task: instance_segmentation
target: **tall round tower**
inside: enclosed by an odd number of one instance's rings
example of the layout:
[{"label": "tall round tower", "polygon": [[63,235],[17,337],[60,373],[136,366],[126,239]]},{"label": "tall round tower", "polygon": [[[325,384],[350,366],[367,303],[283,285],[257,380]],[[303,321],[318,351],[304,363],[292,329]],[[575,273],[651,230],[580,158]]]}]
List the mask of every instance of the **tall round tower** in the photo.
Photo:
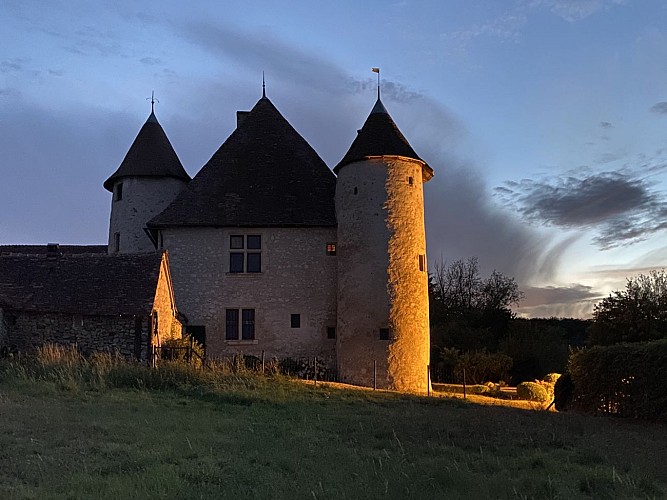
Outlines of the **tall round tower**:
[{"label": "tall round tower", "polygon": [[337,254],[338,268],[337,356],[340,381],[354,384],[399,390],[414,392],[426,392],[428,385],[428,370],[430,347],[428,301],[428,281],[422,184],[432,178],[433,170],[417,155],[398,129],[379,98],[347,153],[333,171],[338,175],[335,200],[338,228]]},{"label": "tall round tower", "polygon": [[108,253],[137,253],[155,250],[155,245],[146,229],[146,223],[153,217],[161,212],[185,187],[190,180],[164,131],[152,110],[150,115],[138,134],[118,169],[104,182],[104,187],[113,194],[112,199],[108,246]]}]

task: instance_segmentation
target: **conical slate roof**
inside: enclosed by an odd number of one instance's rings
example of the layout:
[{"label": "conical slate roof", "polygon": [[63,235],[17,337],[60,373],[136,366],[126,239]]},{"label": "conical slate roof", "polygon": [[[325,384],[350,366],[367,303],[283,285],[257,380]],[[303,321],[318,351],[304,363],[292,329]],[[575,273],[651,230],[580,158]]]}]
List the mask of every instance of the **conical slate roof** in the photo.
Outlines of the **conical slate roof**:
[{"label": "conical slate roof", "polygon": [[402,134],[387,111],[379,97],[369,116],[348,151],[334,169],[337,174],[341,168],[350,163],[363,160],[370,157],[391,156],[400,156],[420,160],[424,165],[423,170],[425,182],[433,176],[433,169],[420,158]]},{"label": "conical slate roof", "polygon": [[115,180],[124,177],[138,176],[145,177],[175,177],[189,182],[190,178],[184,169],[163,129],[157,120],[156,115],[152,112],[142,127],[121,164],[117,170],[104,182],[105,189],[112,191]]},{"label": "conical slate roof", "polygon": [[313,149],[284,118],[268,98],[262,97],[235,130],[189,184],[165,210],[150,221],[147,226],[155,228],[169,226],[211,226],[215,227],[234,226],[256,227],[279,226],[331,226],[336,224],[334,202],[335,176]]}]

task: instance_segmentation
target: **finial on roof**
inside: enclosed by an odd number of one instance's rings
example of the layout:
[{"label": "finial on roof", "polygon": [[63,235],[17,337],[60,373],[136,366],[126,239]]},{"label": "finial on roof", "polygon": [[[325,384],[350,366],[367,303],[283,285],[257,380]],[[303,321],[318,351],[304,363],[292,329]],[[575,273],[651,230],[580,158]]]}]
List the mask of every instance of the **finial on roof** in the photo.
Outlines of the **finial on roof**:
[{"label": "finial on roof", "polygon": [[150,98],[146,98],[146,100],[150,100],[151,104],[151,114],[155,113],[154,112],[154,103],[157,102],[159,103],[159,99],[158,101],[154,96],[154,91],[152,91],[151,96]]},{"label": "finial on roof", "polygon": [[378,101],[380,98],[380,68],[376,67],[373,67],[372,70],[373,72],[377,73],[377,91]]},{"label": "finial on roof", "polygon": [[265,76],[264,71],[262,71],[262,97],[265,98],[266,98],[266,93]]}]

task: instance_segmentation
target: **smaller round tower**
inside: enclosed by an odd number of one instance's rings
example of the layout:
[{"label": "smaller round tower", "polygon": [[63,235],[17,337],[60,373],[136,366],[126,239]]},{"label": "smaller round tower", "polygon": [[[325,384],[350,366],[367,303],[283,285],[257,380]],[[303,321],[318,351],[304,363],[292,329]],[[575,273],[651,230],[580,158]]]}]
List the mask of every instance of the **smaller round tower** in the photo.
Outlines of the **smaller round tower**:
[{"label": "smaller round tower", "polygon": [[335,200],[338,229],[338,252],[337,360],[341,382],[412,392],[426,392],[429,380],[427,373],[430,351],[430,338],[428,304],[428,280],[424,218],[423,183],[431,179],[433,171],[414,151],[398,129],[379,98],[346,155],[333,170],[338,175]]},{"label": "smaller round tower", "polygon": [[152,110],[150,115],[138,134],[118,169],[104,182],[104,188],[112,193],[112,198],[108,246],[108,253],[137,253],[153,251],[156,246],[146,229],[146,223],[166,208],[185,187],[190,180],[163,129]]}]

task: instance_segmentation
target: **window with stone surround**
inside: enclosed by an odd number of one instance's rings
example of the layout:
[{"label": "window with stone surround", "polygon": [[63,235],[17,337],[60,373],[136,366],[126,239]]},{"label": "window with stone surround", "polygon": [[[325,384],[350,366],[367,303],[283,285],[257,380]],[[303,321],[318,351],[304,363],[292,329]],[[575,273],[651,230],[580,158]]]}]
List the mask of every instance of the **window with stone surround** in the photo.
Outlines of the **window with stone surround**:
[{"label": "window with stone surround", "polygon": [[230,235],[230,256],[229,273],[261,273],[261,254],[262,248],[261,235]]},{"label": "window with stone surround", "polygon": [[226,340],[255,340],[255,309],[235,309],[226,309],[226,321],[225,326],[226,336]]}]

